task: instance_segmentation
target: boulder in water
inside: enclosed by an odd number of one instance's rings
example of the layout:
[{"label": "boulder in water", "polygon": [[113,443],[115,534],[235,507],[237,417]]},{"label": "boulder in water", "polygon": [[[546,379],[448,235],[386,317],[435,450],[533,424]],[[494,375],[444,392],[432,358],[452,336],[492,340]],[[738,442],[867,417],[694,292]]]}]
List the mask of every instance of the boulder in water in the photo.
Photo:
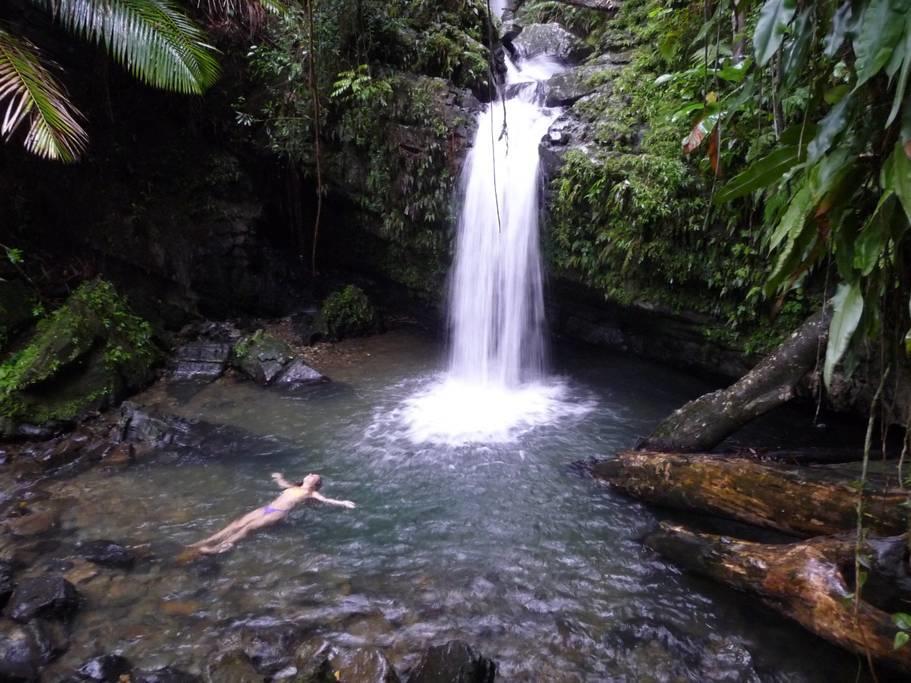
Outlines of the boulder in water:
[{"label": "boulder in water", "polygon": [[331,661],[333,668],[337,673],[337,680],[361,683],[399,683],[400,679],[394,668],[386,657],[380,650],[373,648],[360,648],[353,651],[344,651],[333,657]]},{"label": "boulder in water", "polygon": [[242,651],[256,670],[265,675],[272,675],[292,662],[295,650],[304,637],[303,628],[291,622],[265,618],[251,621],[245,624],[235,633],[228,637],[228,644]]},{"label": "boulder in water", "polygon": [[250,661],[249,657],[241,650],[235,649],[214,654],[207,663],[204,674],[205,683],[264,683],[264,677],[258,673]]},{"label": "boulder in water", "polygon": [[82,679],[102,683],[120,683],[124,676],[128,678],[132,670],[132,665],[126,658],[115,654],[109,654],[89,659],[79,668],[78,673]]},{"label": "boulder in water", "polygon": [[275,386],[297,386],[324,383],[329,381],[329,379],[308,365],[300,358],[296,358],[286,367],[275,381]]},{"label": "boulder in water", "polygon": [[73,584],[59,576],[42,576],[23,580],[15,589],[10,599],[9,615],[16,621],[25,622],[39,616],[51,619],[65,619],[69,617],[78,609],[79,601],[79,595]]},{"label": "boulder in water", "polygon": [[532,59],[536,57],[549,56],[567,63],[578,63],[591,55],[592,49],[571,33],[557,23],[532,24],[525,27],[512,41],[507,43],[513,53],[522,59]]},{"label": "boulder in water", "polygon": [[493,683],[496,677],[497,663],[478,654],[467,644],[462,641],[454,640],[441,645],[428,648],[412,671],[408,679],[409,683],[435,683],[443,681],[450,683]]},{"label": "boulder in water", "polygon": [[262,330],[256,332],[243,338],[235,345],[232,357],[232,364],[249,377],[260,384],[267,385],[271,384],[294,358],[294,354],[292,350],[286,343]]},{"label": "boulder in water", "polygon": [[327,641],[320,639],[306,642],[298,648],[295,657],[296,677],[292,680],[296,683],[335,683],[336,681],[331,661],[333,654],[333,648]]},{"label": "boulder in water", "polygon": [[545,95],[545,105],[549,107],[562,107],[569,106],[583,97],[595,91],[597,87],[595,78],[605,69],[599,66],[578,66],[553,76],[544,83]]}]

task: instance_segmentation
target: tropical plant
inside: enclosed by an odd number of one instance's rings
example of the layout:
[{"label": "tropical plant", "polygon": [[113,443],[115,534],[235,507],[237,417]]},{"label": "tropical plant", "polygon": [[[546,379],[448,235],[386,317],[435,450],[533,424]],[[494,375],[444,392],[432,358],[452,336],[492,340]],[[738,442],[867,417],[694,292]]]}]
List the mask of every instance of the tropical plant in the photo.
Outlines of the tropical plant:
[{"label": "tropical plant", "polygon": [[[209,43],[205,33],[174,0],[28,0],[69,32],[103,48],[132,75],[150,86],[185,94],[201,94],[215,82],[219,73],[216,51]],[[29,39],[0,24],[0,111],[3,115],[0,136],[7,142],[20,130],[25,130],[24,143],[27,150],[41,157],[67,162],[76,160],[84,150],[89,138],[81,124],[82,116],[70,100],[58,77],[59,68]],[[194,0],[194,4],[205,9],[211,17],[246,20],[265,10],[280,11],[281,0]]]},{"label": "tropical plant", "polygon": [[[706,3],[706,19],[693,60],[695,71],[703,73],[703,98],[686,104],[677,114],[696,117],[683,146],[688,153],[705,146],[717,176],[726,165],[748,162],[746,168],[722,185],[713,198],[717,204],[741,200],[760,210],[765,244],[772,263],[764,294],[781,297],[802,284],[811,273],[826,270],[833,263],[839,279],[824,369],[826,384],[842,360],[850,371],[859,342],[896,331],[882,328],[899,324],[898,316],[887,316],[898,296],[908,297],[907,260],[911,222],[911,6],[906,0],[829,0],[821,2],[798,0],[724,0]],[[752,35],[752,56],[743,49],[747,35]]]}]

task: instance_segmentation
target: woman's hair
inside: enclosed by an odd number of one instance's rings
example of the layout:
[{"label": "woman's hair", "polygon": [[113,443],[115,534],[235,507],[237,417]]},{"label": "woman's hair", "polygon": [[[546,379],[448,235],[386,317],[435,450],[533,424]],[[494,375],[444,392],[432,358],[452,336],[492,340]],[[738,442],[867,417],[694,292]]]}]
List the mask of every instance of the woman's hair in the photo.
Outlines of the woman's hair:
[{"label": "woman's hair", "polygon": [[[314,490],[319,490],[322,486],[322,479],[320,475],[315,475],[317,478],[316,482],[314,486]],[[304,484],[304,480],[299,480],[295,482],[294,481],[294,485],[301,488]]]}]

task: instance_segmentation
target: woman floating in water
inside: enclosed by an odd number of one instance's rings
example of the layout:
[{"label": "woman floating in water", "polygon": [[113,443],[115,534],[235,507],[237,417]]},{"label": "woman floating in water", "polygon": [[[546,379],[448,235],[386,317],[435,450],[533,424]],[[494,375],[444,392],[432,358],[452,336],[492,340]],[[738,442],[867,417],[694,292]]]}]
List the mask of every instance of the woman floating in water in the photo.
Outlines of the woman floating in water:
[{"label": "woman floating in water", "polygon": [[318,492],[322,484],[322,478],[316,474],[308,474],[302,481],[292,484],[285,480],[281,473],[272,473],[272,478],[279,487],[283,489],[283,493],[269,504],[253,511],[234,521],[217,533],[190,546],[205,554],[221,553],[231,549],[234,544],[256,530],[274,525],[283,520],[295,506],[309,499],[352,509],[356,506],[350,501],[327,498]]}]

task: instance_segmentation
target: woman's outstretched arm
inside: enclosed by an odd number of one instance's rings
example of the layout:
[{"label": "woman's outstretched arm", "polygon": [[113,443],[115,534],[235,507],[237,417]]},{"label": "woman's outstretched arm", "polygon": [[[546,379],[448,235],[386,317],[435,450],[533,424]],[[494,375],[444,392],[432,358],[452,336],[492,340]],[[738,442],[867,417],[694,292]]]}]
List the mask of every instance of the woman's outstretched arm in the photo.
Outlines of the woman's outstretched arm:
[{"label": "woman's outstretched arm", "polygon": [[355,508],[356,506],[354,502],[347,500],[339,500],[326,497],[317,492],[314,492],[311,497],[316,500],[328,504],[335,505],[351,509]]},{"label": "woman's outstretched arm", "polygon": [[271,474],[271,477],[279,487],[279,488],[284,489],[292,488],[294,485],[285,480],[282,474],[277,472]]}]

